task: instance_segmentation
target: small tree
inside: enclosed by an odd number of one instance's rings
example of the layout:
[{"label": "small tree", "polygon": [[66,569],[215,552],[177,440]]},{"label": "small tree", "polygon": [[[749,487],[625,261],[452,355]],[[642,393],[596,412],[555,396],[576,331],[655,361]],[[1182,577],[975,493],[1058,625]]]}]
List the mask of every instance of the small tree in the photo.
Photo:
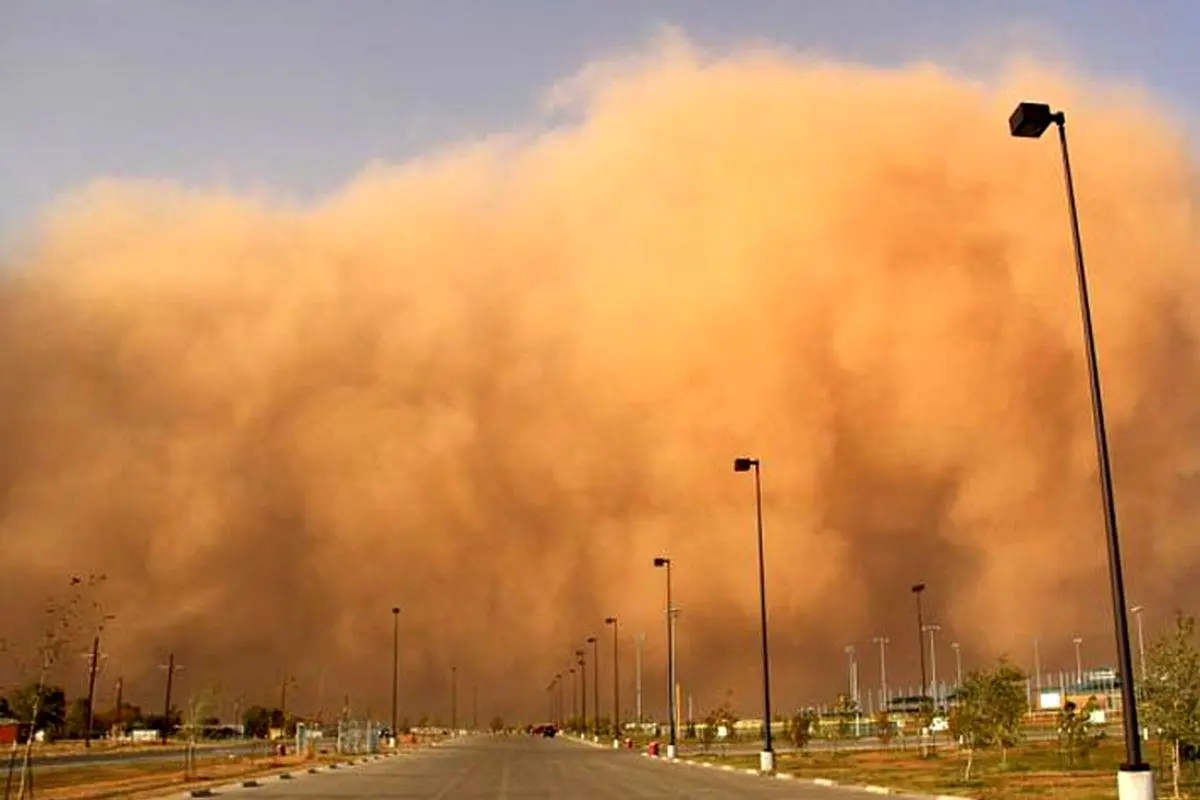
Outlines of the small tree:
[{"label": "small tree", "polygon": [[835,754],[838,741],[849,738],[851,735],[853,724],[859,712],[856,701],[851,697],[845,694],[839,694],[832,712],[835,718],[835,727],[832,733]]},{"label": "small tree", "polygon": [[886,709],[881,709],[874,714],[873,724],[875,735],[884,746],[889,746],[896,736],[897,731],[895,723],[891,719],[889,713]]},{"label": "small tree", "polygon": [[[38,722],[44,720],[43,700],[45,699],[48,677],[61,658],[77,641],[83,631],[98,628],[104,618],[103,609],[95,596],[107,576],[94,574],[86,576],[72,576],[65,596],[51,596],[44,610],[45,624],[36,651],[33,667],[37,677],[33,683],[32,700],[25,721],[32,725],[24,744],[16,800],[24,800],[32,777],[32,749]],[[14,741],[6,784],[6,797],[12,780],[12,770],[16,760],[18,742]],[[65,722],[66,707],[64,698],[57,712],[58,728]]]},{"label": "small tree", "polygon": [[1067,701],[1059,712],[1057,720],[1058,724],[1058,738],[1060,751],[1065,757],[1068,765],[1074,766],[1081,762],[1088,763],[1092,751],[1097,748],[1104,735],[1102,728],[1092,722],[1092,714],[1099,707],[1096,698],[1092,696],[1081,710],[1073,701]]},{"label": "small tree", "polygon": [[491,732],[497,733],[502,732],[505,728],[505,724],[503,718],[497,715],[492,718],[490,725]]},{"label": "small tree", "polygon": [[90,734],[88,730],[88,701],[86,697],[74,699],[69,705],[65,717],[64,729],[66,737],[70,739],[81,739]]},{"label": "small tree", "polygon": [[1200,649],[1197,645],[1194,617],[1178,614],[1174,628],[1154,642],[1148,652],[1146,674],[1142,688],[1143,706],[1147,723],[1157,729],[1171,745],[1173,797],[1180,797],[1179,785],[1182,759],[1182,744],[1186,741],[1200,739]]},{"label": "small tree", "polygon": [[718,722],[715,712],[711,712],[702,720],[702,724],[698,731],[700,743],[703,751],[708,752],[716,738]]},{"label": "small tree", "polygon": [[1019,742],[1021,722],[1027,711],[1027,701],[1024,686],[1025,676],[1022,671],[1002,659],[994,669],[973,671],[964,680],[957,693],[957,702],[951,713],[950,723],[952,734],[960,741],[967,756],[963,780],[969,780],[976,750],[998,747],[1002,750],[1002,763],[1006,764],[1007,749]]},{"label": "small tree", "polygon": [[714,729],[714,737],[722,726],[726,728],[725,742],[730,742],[736,740],[736,731],[735,726],[738,721],[738,716],[733,710],[731,703],[728,699],[709,714],[706,720]]},{"label": "small tree", "polygon": [[260,705],[254,705],[245,710],[242,721],[244,728],[245,735],[254,738],[267,738],[271,727],[272,715],[270,710]]},{"label": "small tree", "polygon": [[922,757],[926,757],[930,754],[932,738],[932,725],[935,714],[935,708],[933,699],[923,695],[919,701],[918,708],[915,716],[918,728],[918,735],[921,741]]},{"label": "small tree", "polygon": [[787,731],[793,747],[798,751],[806,750],[811,742],[816,721],[815,713],[807,709],[793,715],[788,725]]}]

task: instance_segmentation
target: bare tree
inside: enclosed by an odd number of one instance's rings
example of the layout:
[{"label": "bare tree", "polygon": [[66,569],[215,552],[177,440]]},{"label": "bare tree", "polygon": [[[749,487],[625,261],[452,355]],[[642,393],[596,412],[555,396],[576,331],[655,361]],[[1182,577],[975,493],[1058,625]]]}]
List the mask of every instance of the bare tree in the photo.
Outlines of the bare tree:
[{"label": "bare tree", "polygon": [[[76,645],[83,634],[98,627],[104,618],[103,609],[98,597],[99,589],[106,579],[105,575],[90,574],[86,576],[71,576],[67,590],[61,595],[52,595],[47,601],[44,611],[44,626],[33,655],[33,669],[36,673],[36,687],[29,721],[29,730],[24,742],[16,800],[24,800],[32,791],[32,753],[37,724],[48,680],[54,668],[64,655]],[[9,761],[5,797],[10,795],[14,767],[20,743],[19,738],[14,741]]]}]

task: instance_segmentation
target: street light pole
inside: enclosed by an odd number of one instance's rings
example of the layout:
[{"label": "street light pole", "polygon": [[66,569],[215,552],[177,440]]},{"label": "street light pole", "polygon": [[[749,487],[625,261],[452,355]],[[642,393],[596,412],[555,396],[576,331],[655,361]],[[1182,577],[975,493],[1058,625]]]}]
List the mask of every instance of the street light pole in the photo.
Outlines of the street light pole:
[{"label": "street light pole", "polygon": [[562,729],[565,712],[563,697],[564,688],[563,677],[563,673],[556,673],[557,693],[557,703],[555,724],[557,729]]},{"label": "street light pole", "polygon": [[956,666],[956,688],[961,689],[963,680],[962,671],[961,646],[959,642],[952,642],[951,647],[955,654]]},{"label": "street light pole", "polygon": [[761,634],[764,707],[763,729],[764,735],[764,746],[760,756],[760,772],[767,773],[774,773],[774,753],[772,743],[772,724],[769,657],[768,646],[768,627],[766,593],[761,477],[761,464],[758,458],[739,457],[734,460],[734,472],[747,472],[753,470],[754,478],[757,531]]},{"label": "street light pole", "polygon": [[398,736],[398,654],[399,650],[398,643],[400,607],[392,607],[393,621],[393,659],[391,705],[391,734],[394,741]]},{"label": "street light pole", "polygon": [[671,575],[671,559],[666,557],[655,557],[653,563],[656,568],[665,568],[666,574],[666,612],[668,655],[668,702],[669,724],[669,742],[667,752],[668,759],[675,759],[677,750],[677,741],[675,699],[675,669],[673,609]]},{"label": "street light pole", "polygon": [[570,723],[577,723],[578,713],[578,674],[576,668],[572,667],[568,669],[572,677],[572,709]]},{"label": "street light pole", "polygon": [[457,666],[451,666],[451,726],[452,735],[457,735],[458,728],[457,719]]},{"label": "street light pole", "polygon": [[1141,752],[1141,733],[1137,718],[1136,700],[1132,677],[1133,673],[1120,543],[1098,362],[1075,192],[1065,125],[1065,112],[1053,112],[1048,104],[1021,102],[1009,118],[1010,133],[1015,137],[1037,138],[1053,123],[1057,126],[1067,196],[1090,389],[1109,566],[1114,624],[1121,679],[1122,715],[1126,749],[1126,763],[1122,764],[1118,773],[1118,791],[1120,800],[1153,800],[1153,775]]},{"label": "street light pole", "polygon": [[593,735],[598,737],[599,733],[599,678],[598,669],[599,665],[598,650],[598,639],[594,636],[590,636],[586,641],[592,645],[593,677]]},{"label": "street light pole", "polygon": [[584,649],[577,649],[575,653],[579,670],[581,685],[581,729],[585,735],[588,729],[586,663],[586,654]]},{"label": "street light pole", "polygon": [[605,623],[612,626],[613,632],[613,702],[614,712],[613,716],[614,744],[618,746],[622,730],[620,712],[619,653],[618,618],[613,616],[605,618]]}]

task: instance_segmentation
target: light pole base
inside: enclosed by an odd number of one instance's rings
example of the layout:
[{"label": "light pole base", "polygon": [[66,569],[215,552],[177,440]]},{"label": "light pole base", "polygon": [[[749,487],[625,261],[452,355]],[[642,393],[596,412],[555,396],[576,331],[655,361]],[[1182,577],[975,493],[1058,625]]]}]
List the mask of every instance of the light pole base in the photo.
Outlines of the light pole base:
[{"label": "light pole base", "polygon": [[672,760],[676,759],[677,755],[677,750],[676,745],[672,744],[667,744],[666,755],[667,759]]},{"label": "light pole base", "polygon": [[1122,768],[1118,773],[1118,800],[1151,800],[1155,799],[1153,772],[1147,767],[1142,769],[1130,769]]},{"label": "light pole base", "polygon": [[760,752],[760,771],[763,773],[773,773],[775,769],[775,755],[773,751],[765,750]]}]

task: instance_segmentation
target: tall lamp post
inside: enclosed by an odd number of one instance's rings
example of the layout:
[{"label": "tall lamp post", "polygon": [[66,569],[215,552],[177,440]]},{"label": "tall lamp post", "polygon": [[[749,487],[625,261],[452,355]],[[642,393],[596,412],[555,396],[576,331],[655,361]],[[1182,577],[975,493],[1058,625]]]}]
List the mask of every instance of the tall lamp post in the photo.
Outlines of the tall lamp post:
[{"label": "tall lamp post", "polygon": [[458,729],[457,716],[457,667],[452,665],[451,670],[451,725],[452,735],[457,736]]},{"label": "tall lamp post", "polygon": [[575,653],[579,670],[581,685],[580,698],[581,696],[581,716],[580,720],[582,733],[586,734],[588,727],[587,700],[586,659],[586,654],[584,649],[577,649]]},{"label": "tall lamp post", "polygon": [[391,733],[394,742],[398,736],[398,640],[400,607],[392,607],[393,621],[393,662],[391,696]]},{"label": "tall lamp post", "polygon": [[1107,545],[1115,632],[1121,678],[1122,716],[1127,757],[1118,772],[1118,792],[1120,800],[1152,800],[1154,795],[1153,776],[1150,767],[1143,759],[1135,696],[1120,542],[1096,348],[1077,206],[1065,127],[1065,112],[1052,110],[1048,104],[1021,102],[1008,119],[1011,136],[1022,138],[1039,138],[1052,123],[1057,127],[1068,205],[1092,407],[1102,505]]},{"label": "tall lamp post", "polygon": [[574,667],[570,667],[568,671],[572,677],[572,704],[571,717],[568,721],[569,725],[577,724],[578,718],[578,682],[577,671]]},{"label": "tall lamp post", "polygon": [[772,744],[772,725],[767,610],[765,582],[765,567],[760,460],[756,458],[740,457],[735,459],[733,467],[735,472],[748,472],[752,470],[754,474],[757,531],[761,634],[761,644],[763,679],[764,709],[763,729],[764,733],[764,746],[760,756],[760,772],[772,773],[774,769],[774,754]]},{"label": "tall lamp post", "polygon": [[605,623],[612,626],[613,632],[613,701],[614,711],[613,715],[614,747],[618,746],[622,728],[620,715],[619,682],[619,642],[618,629],[619,623],[617,617],[613,616],[605,618]]},{"label": "tall lamp post", "polygon": [[675,759],[677,750],[676,711],[675,706],[675,651],[671,574],[671,559],[666,557],[655,557],[652,564],[657,568],[664,568],[666,573],[666,605],[668,660],[668,702],[669,724],[669,740],[667,752],[668,759]]},{"label": "tall lamp post", "polygon": [[594,636],[589,636],[586,641],[592,645],[593,677],[593,734],[598,737],[599,733],[599,680],[598,667],[599,663],[598,652],[598,639]]}]

